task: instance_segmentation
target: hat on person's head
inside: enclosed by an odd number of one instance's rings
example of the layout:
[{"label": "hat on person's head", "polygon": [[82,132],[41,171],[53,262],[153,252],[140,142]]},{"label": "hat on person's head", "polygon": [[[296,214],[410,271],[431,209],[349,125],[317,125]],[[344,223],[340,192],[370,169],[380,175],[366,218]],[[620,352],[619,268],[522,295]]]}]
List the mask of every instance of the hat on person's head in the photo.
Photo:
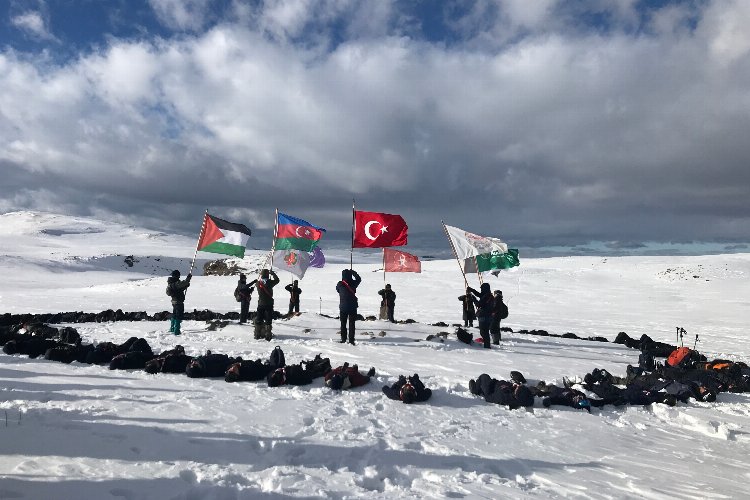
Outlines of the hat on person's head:
[{"label": "hat on person's head", "polygon": [[284,368],[278,368],[273,371],[267,380],[269,387],[277,387],[284,384],[286,380]]},{"label": "hat on person's head", "polygon": [[335,390],[340,390],[343,388],[344,376],[340,374],[332,375],[326,383],[330,389]]},{"label": "hat on person's head", "polygon": [[586,409],[589,413],[591,412],[591,408],[590,401],[584,396],[576,396],[573,401],[575,406],[575,408],[582,409]]},{"label": "hat on person's head", "polygon": [[495,290],[494,293],[494,295],[498,296],[502,296],[503,294],[504,293],[500,290]]},{"label": "hat on person's head", "polygon": [[385,287],[387,289],[391,289],[391,285],[390,284],[386,284]]},{"label": "hat on person's head", "polygon": [[246,280],[246,275],[243,273],[242,272],[239,276],[239,279],[243,281]]},{"label": "hat on person's head", "polygon": [[482,293],[486,293],[490,292],[491,288],[489,283],[483,283],[480,289]]},{"label": "hat on person's head", "polygon": [[174,270],[173,272],[172,270],[171,276],[174,278],[179,278],[180,276],[180,271],[178,270]]},{"label": "hat on person's head", "polygon": [[268,269],[265,269],[261,270],[261,277],[264,278],[268,278],[269,276],[269,271]]},{"label": "hat on person's head", "polygon": [[527,386],[523,385],[517,385],[514,390],[514,395],[516,400],[520,406],[528,407],[533,406],[534,402],[534,397],[530,390]]},{"label": "hat on person's head", "polygon": [[416,397],[416,391],[411,383],[408,382],[402,386],[400,392],[400,398],[404,404],[412,404]]}]

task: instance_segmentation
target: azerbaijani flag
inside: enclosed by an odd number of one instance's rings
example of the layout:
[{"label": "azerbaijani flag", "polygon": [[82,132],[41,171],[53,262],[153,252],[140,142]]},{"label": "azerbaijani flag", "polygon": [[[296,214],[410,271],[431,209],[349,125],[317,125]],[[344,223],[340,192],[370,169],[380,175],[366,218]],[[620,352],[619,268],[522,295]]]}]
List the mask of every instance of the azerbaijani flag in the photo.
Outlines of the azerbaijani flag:
[{"label": "azerbaijani flag", "polygon": [[325,229],[314,225],[304,220],[278,212],[277,229],[275,248],[277,250],[291,249],[302,250],[309,252],[315,247],[325,231]]},{"label": "azerbaijani flag", "polygon": [[251,234],[251,230],[242,224],[229,222],[206,213],[204,219],[200,237],[198,244],[198,250],[205,252],[217,253],[239,257],[244,257],[245,248],[248,240]]}]

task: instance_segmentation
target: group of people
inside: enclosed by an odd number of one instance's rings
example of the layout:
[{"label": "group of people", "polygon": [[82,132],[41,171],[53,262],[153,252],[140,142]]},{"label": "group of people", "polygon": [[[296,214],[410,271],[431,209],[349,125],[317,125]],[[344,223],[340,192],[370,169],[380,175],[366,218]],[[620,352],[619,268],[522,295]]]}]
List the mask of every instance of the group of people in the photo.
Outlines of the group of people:
[{"label": "group of people", "polygon": [[[489,284],[483,283],[479,291],[467,286],[465,294],[459,297],[463,307],[463,317],[465,326],[472,326],[476,318],[485,349],[490,348],[492,343],[498,345],[501,339],[500,322],[508,316],[508,309],[503,300],[502,291],[496,290],[493,295]],[[258,290],[258,302],[255,320],[255,338],[271,340],[272,336],[271,328],[273,319],[274,304],[273,289],[281,281],[273,270],[263,269],[258,278],[248,282],[245,274],[241,274],[234,292],[235,299],[240,303],[240,325],[248,322],[250,302],[254,291]],[[336,285],[336,290],[339,295],[340,328],[341,342],[355,345],[356,322],[358,307],[357,289],[362,280],[358,273],[352,269],[343,269],[341,279]],[[180,336],[180,326],[184,313],[185,294],[193,275],[189,274],[185,280],[180,280],[180,271],[175,270],[168,279],[167,294],[171,297],[173,312],[170,332]],[[395,323],[394,314],[396,295],[389,283],[377,293],[381,296],[381,318]],[[290,295],[288,314],[299,313],[301,291],[297,279],[284,288]]]},{"label": "group of people", "polygon": [[483,283],[478,291],[467,285],[465,294],[458,297],[463,307],[463,318],[465,327],[473,327],[473,321],[477,320],[480,333],[485,348],[490,348],[492,344],[498,345],[501,339],[501,331],[500,326],[501,320],[508,317],[508,308],[503,299],[502,291],[497,290],[493,293],[488,283]]}]

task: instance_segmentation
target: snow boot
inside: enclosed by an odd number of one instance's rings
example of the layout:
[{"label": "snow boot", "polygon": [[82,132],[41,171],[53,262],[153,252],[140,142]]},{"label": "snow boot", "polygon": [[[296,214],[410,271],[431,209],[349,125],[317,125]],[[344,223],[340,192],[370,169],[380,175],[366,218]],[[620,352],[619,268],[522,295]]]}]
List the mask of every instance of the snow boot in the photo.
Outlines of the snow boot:
[{"label": "snow boot", "polygon": [[174,330],[171,332],[175,335],[180,335],[181,333],[180,329],[181,321],[182,320],[175,320],[175,323]]},{"label": "snow boot", "polygon": [[175,325],[175,319],[173,318],[171,318],[170,323],[170,327],[169,331],[170,333],[174,333]]},{"label": "snow boot", "polygon": [[264,332],[263,330],[265,340],[270,342],[271,341],[273,337],[272,332],[272,325],[270,324],[266,324],[268,325],[264,325]]},{"label": "snow boot", "polygon": [[255,323],[254,326],[254,339],[259,340],[263,339],[265,338],[264,325],[261,323]]}]

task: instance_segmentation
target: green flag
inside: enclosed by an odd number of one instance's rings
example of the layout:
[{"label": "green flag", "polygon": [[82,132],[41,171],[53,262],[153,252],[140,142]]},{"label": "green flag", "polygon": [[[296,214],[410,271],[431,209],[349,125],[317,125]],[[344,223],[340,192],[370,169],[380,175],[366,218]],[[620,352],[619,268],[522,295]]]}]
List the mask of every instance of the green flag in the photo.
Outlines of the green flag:
[{"label": "green flag", "polygon": [[520,264],[517,249],[508,249],[507,253],[495,252],[487,254],[481,254],[476,256],[476,263],[479,272],[501,269],[507,269],[521,265]]}]

